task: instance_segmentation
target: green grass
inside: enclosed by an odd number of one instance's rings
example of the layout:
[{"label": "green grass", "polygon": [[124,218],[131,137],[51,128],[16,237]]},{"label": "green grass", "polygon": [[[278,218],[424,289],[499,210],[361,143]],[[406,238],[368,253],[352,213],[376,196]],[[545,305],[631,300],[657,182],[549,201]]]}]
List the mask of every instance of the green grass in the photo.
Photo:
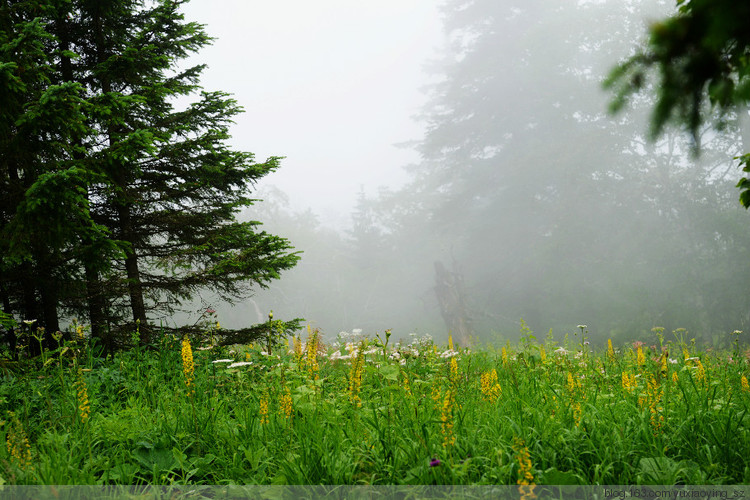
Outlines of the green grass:
[{"label": "green grass", "polygon": [[[620,346],[613,355],[568,346],[566,353],[548,339],[544,346],[527,339],[517,348],[458,349],[455,356],[426,338],[384,349],[378,338],[358,346],[364,360],[359,375],[345,346],[322,348],[316,357],[283,348],[266,357],[260,345],[200,350],[193,344],[194,372],[191,386],[186,386],[180,340],[165,336],[158,350],[130,350],[102,360],[83,344],[69,343],[36,359],[6,364],[0,382],[0,484],[515,484],[528,472],[536,484],[729,484],[750,483],[750,394],[741,381],[750,373],[749,359],[738,352],[699,352],[694,346],[663,344],[669,353],[665,371],[660,348],[643,348],[643,365],[632,346]],[[81,414],[82,386],[88,395],[89,416]],[[220,359],[253,363],[233,367]],[[521,457],[527,451],[532,466],[528,471]],[[636,385],[624,388],[623,374]],[[498,378],[490,384],[492,369]]]}]

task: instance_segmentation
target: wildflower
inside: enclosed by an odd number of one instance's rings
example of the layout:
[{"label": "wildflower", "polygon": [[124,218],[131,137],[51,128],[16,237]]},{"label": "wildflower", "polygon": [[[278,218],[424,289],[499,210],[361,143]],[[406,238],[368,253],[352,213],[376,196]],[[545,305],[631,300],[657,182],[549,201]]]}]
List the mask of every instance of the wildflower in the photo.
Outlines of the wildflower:
[{"label": "wildflower", "polygon": [[303,355],[301,338],[299,334],[293,337],[293,351],[297,365],[301,367]]},{"label": "wildflower", "polygon": [[502,389],[498,382],[497,371],[494,369],[491,371],[486,372],[481,375],[481,389],[484,400],[494,404],[502,392]]},{"label": "wildflower", "polygon": [[261,397],[259,405],[260,424],[264,425],[269,423],[269,419],[268,415],[269,411],[269,401],[268,392],[264,391]]},{"label": "wildflower", "polygon": [[547,356],[544,348],[545,347],[540,345],[539,348],[541,363],[544,364],[546,363]]},{"label": "wildflower", "polygon": [[83,371],[79,366],[78,371],[78,377],[74,385],[77,390],[77,404],[78,414],[81,422],[84,423],[88,420],[90,412],[90,408],[87,390],[87,386],[83,377]]},{"label": "wildflower", "polygon": [[453,433],[453,416],[452,412],[455,399],[453,391],[449,389],[444,397],[441,409],[441,431],[443,435],[443,448],[455,444],[455,437]]},{"label": "wildflower", "polygon": [[695,364],[697,368],[696,371],[696,378],[699,383],[704,383],[705,381],[706,376],[704,367],[700,359],[696,358]]},{"label": "wildflower", "polygon": [[361,400],[359,394],[361,388],[364,359],[364,354],[358,354],[353,359],[349,376],[349,393],[350,401],[357,407],[361,407]]},{"label": "wildflower", "polygon": [[16,462],[21,469],[24,469],[31,466],[31,450],[28,438],[21,423],[14,412],[9,412],[8,415],[11,420],[9,429],[7,433],[6,442],[6,447],[11,460]]},{"label": "wildflower", "polygon": [[679,380],[679,378],[676,372],[673,372],[672,375],[672,382],[676,384]]},{"label": "wildflower", "polygon": [[607,356],[608,360],[614,363],[615,359],[615,355],[611,339],[608,339]]},{"label": "wildflower", "polygon": [[556,354],[561,355],[567,355],[568,353],[568,352],[565,348],[561,347],[560,347],[554,351]]},{"label": "wildflower", "polygon": [[409,379],[406,372],[402,371],[404,392],[405,392],[407,396],[412,397],[413,397],[410,387]]},{"label": "wildflower", "polygon": [[450,358],[450,380],[454,385],[458,383],[458,368],[457,361],[455,357],[451,357],[453,358]]},{"label": "wildflower", "polygon": [[429,465],[431,467],[435,467],[440,465],[441,463],[441,462],[438,457],[434,457],[430,460]]},{"label": "wildflower", "polygon": [[508,355],[507,351],[505,347],[502,347],[501,352],[502,361],[504,366],[507,366],[508,362]]},{"label": "wildflower", "polygon": [[213,364],[230,363],[231,363],[235,360],[231,359],[220,359],[212,361]]},{"label": "wildflower", "polygon": [[637,364],[642,367],[645,363],[645,356],[643,352],[642,345],[638,345],[637,348]]},{"label": "wildflower", "polygon": [[293,404],[291,395],[290,390],[288,386],[284,386],[284,391],[281,395],[279,399],[279,414],[287,419],[292,418],[293,412]]},{"label": "wildflower", "polygon": [[661,413],[663,409],[659,404],[663,397],[663,389],[659,384],[656,379],[652,376],[648,382],[648,398],[651,424],[655,434],[660,430],[665,418]]},{"label": "wildflower", "polygon": [[242,362],[235,362],[228,365],[228,368],[234,368],[253,365],[253,361],[244,361]]},{"label": "wildflower", "polygon": [[519,465],[517,482],[522,499],[526,499],[530,500],[536,498],[534,491],[535,487],[532,464],[530,458],[530,453],[523,440],[519,438],[514,438],[514,442],[513,449],[516,455],[516,459]]},{"label": "wildflower", "polygon": [[185,380],[185,384],[187,388],[189,397],[194,394],[194,386],[193,382],[194,376],[194,365],[191,345],[189,340],[186,336],[182,342],[182,347],[181,351],[183,366],[183,372]]},{"label": "wildflower", "polygon": [[449,349],[450,351],[454,351],[453,343],[452,339],[452,335],[449,335],[448,346],[449,344]]},{"label": "wildflower", "polygon": [[436,411],[440,411],[441,407],[442,397],[442,393],[441,388],[434,384],[431,390],[431,398],[433,401],[433,406]]},{"label": "wildflower", "polygon": [[580,425],[582,414],[581,400],[585,399],[585,395],[583,391],[582,382],[579,380],[575,380],[571,372],[567,372],[567,388],[571,397],[571,406],[573,410],[573,416],[576,427]]},{"label": "wildflower", "polygon": [[747,377],[743,375],[741,378],[741,387],[743,392],[750,392],[750,386],[748,382],[748,378]]},{"label": "wildflower", "polygon": [[622,372],[622,387],[626,390],[631,393],[637,388],[637,383],[635,375],[632,375],[627,372]]},{"label": "wildflower", "polygon": [[319,340],[319,332],[316,328],[313,332],[309,324],[307,327],[308,331],[308,337],[306,345],[306,363],[308,368],[309,376],[317,381],[318,377],[318,368],[317,355]]}]

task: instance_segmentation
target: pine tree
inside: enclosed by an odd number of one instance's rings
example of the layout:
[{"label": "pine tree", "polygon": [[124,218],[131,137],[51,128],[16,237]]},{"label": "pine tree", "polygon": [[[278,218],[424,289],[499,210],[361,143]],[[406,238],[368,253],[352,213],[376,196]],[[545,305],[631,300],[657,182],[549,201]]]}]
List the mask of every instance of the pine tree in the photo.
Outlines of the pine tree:
[{"label": "pine tree", "polygon": [[[258,164],[251,153],[233,151],[227,144],[232,117],[241,112],[236,102],[223,92],[203,92],[198,83],[203,66],[176,71],[179,62],[211,41],[199,24],[184,22],[179,1],[46,1],[41,13],[52,45],[50,86],[69,86],[78,92],[84,119],[60,119],[81,125],[69,131],[66,158],[75,165],[80,175],[70,182],[77,187],[79,205],[85,208],[92,231],[76,233],[71,271],[55,287],[73,291],[57,304],[71,311],[86,311],[92,323],[92,331],[114,348],[113,337],[106,332],[130,316],[129,329],[139,325],[143,342],[149,340],[149,322],[158,312],[168,313],[202,290],[212,290],[230,302],[247,294],[255,286],[264,286],[299,260],[286,240],[263,232],[257,222],[238,222],[236,215],[253,201],[249,191],[258,179],[279,167],[278,157]],[[176,101],[190,98],[197,99],[183,109],[176,108]]]}]

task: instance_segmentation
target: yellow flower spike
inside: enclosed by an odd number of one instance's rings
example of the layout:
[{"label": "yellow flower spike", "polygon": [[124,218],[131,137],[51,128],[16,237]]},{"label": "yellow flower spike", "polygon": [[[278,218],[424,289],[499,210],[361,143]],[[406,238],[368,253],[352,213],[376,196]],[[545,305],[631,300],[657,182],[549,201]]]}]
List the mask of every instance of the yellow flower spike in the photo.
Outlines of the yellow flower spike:
[{"label": "yellow flower spike", "polygon": [[637,348],[637,364],[642,368],[645,363],[645,356],[643,352],[642,346],[639,345]]},{"label": "yellow flower spike", "polygon": [[615,360],[615,355],[612,342],[611,339],[608,339],[607,356],[607,357],[610,362],[614,362]]},{"label": "yellow flower spike", "polygon": [[663,408],[659,405],[663,398],[664,391],[654,376],[652,376],[648,382],[648,399],[650,415],[650,420],[654,434],[657,434],[661,429],[664,419],[662,412]]},{"label": "yellow flower spike", "polygon": [[697,368],[696,373],[696,380],[700,383],[704,383],[705,381],[706,376],[704,367],[700,359],[697,359],[695,365],[696,363]]},{"label": "yellow flower spike", "polygon": [[539,346],[540,358],[542,365],[546,364],[547,356],[544,346],[541,345]]},{"label": "yellow flower spike", "polygon": [[747,377],[743,375],[741,378],[741,387],[743,392],[750,392],[750,385]]},{"label": "yellow flower spike", "polygon": [[457,361],[455,356],[450,357],[450,379],[451,381],[454,385],[458,383],[458,368]]},{"label": "yellow flower spike", "polygon": [[10,457],[11,461],[16,462],[20,469],[24,469],[29,468],[33,469],[32,464],[31,450],[29,441],[23,426],[14,412],[8,412],[10,420],[10,427],[8,430],[6,440],[6,448]]},{"label": "yellow flower spike", "polygon": [[90,414],[90,408],[87,390],[87,386],[83,377],[83,370],[79,366],[78,371],[78,376],[74,385],[77,391],[77,404],[78,414],[81,422],[85,424],[88,419]]},{"label": "yellow flower spike", "polygon": [[505,347],[503,346],[501,349],[501,353],[502,361],[504,366],[507,366],[508,362],[508,353]]},{"label": "yellow flower spike", "polygon": [[677,372],[673,372],[672,375],[672,382],[676,384],[679,382],[679,378],[677,374]]},{"label": "yellow flower spike", "polygon": [[291,419],[293,415],[293,403],[289,387],[285,385],[284,388],[284,392],[280,395],[279,402],[279,413],[283,418]]},{"label": "yellow flower spike", "polygon": [[186,336],[182,342],[182,347],[181,351],[183,366],[183,371],[185,382],[188,392],[188,396],[192,396],[194,393],[194,365],[191,345],[189,340]]},{"label": "yellow flower spike", "polygon": [[441,408],[441,431],[443,435],[443,447],[452,446],[455,442],[455,436],[453,433],[453,409],[455,398],[453,391],[449,389],[444,397]]},{"label": "yellow flower spike", "polygon": [[503,390],[498,382],[497,372],[494,368],[493,370],[486,372],[481,375],[481,390],[483,395],[483,399],[489,403],[494,404],[501,394]]},{"label": "yellow flower spike", "polygon": [[450,352],[454,350],[453,340],[452,339],[452,335],[449,335],[448,344]]},{"label": "yellow flower spike", "polygon": [[519,467],[517,484],[519,485],[519,491],[521,498],[530,500],[537,497],[534,493],[535,485],[535,479],[533,473],[533,467],[530,458],[530,453],[523,440],[519,438],[514,438],[513,450],[514,450]]},{"label": "yellow flower spike", "polygon": [[666,350],[662,355],[660,361],[660,373],[662,377],[666,377],[668,374],[668,353]]},{"label": "yellow flower spike", "polygon": [[264,391],[259,404],[259,408],[260,424],[264,425],[269,423],[269,416],[268,418],[269,411],[269,399],[268,392]]},{"label": "yellow flower spike", "polygon": [[349,376],[349,394],[350,400],[357,408],[361,407],[361,400],[359,395],[362,382],[362,373],[364,361],[364,355],[361,349],[352,360],[352,363]]}]

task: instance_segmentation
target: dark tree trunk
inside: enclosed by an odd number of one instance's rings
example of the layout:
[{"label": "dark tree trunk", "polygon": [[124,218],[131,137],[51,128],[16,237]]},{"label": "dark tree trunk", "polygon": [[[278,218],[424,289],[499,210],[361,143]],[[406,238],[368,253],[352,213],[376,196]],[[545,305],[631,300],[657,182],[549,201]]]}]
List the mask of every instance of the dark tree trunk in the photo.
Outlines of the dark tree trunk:
[{"label": "dark tree trunk", "polygon": [[[92,337],[97,338],[109,353],[114,351],[113,339],[108,334],[106,320],[106,303],[99,274],[91,260],[97,257],[89,254],[84,260],[86,295],[86,300]],[[60,25],[60,34],[59,41],[61,54],[65,54],[70,49],[71,37],[69,32],[67,19],[63,16],[57,20]],[[71,59],[65,56],[61,56],[60,63],[62,76],[65,81],[74,81],[74,77]],[[87,246],[92,246],[94,242],[87,238],[82,242]],[[77,146],[81,146],[83,141],[79,138],[74,140]],[[77,159],[84,159],[83,152],[76,154]]]}]

